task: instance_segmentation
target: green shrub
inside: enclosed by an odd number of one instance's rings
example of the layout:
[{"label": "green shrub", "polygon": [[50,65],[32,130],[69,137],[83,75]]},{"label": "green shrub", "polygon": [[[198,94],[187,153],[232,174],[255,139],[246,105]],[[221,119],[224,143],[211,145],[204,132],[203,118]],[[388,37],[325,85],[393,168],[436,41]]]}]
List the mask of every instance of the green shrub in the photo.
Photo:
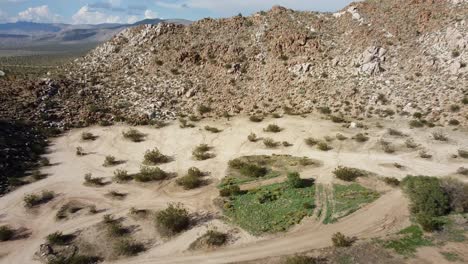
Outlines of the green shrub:
[{"label": "green shrub", "polygon": [[114,171],[114,175],[113,179],[115,182],[120,183],[129,181],[133,179],[133,177],[128,174],[128,171],[122,169],[118,169]]},{"label": "green shrub", "polygon": [[264,138],[263,141],[264,145],[268,148],[275,148],[279,146],[280,144],[280,143],[275,141],[271,138]]},{"label": "green shrub", "polygon": [[212,147],[211,147],[206,144],[199,144],[192,152],[192,154],[196,161],[197,160],[206,160],[214,157],[214,154],[208,152],[210,151]]},{"label": "green shrub", "polygon": [[268,127],[263,130],[266,132],[270,132],[277,133],[282,131],[282,127],[281,129],[278,125],[274,124],[270,124],[267,126]]},{"label": "green shrub", "polygon": [[267,168],[259,166],[255,164],[246,163],[242,163],[244,164],[239,168],[240,173],[245,176],[253,178],[257,178],[264,177],[268,172]]},{"label": "green shrub", "polygon": [[291,186],[293,188],[302,188],[304,185],[303,181],[300,177],[300,174],[297,172],[289,172],[287,176],[287,181],[290,187]]},{"label": "green shrub", "polygon": [[44,191],[40,194],[42,195],[31,194],[24,196],[23,201],[24,199],[25,207],[30,208],[41,204],[46,203],[53,199],[55,197],[55,193],[51,191]]},{"label": "green shrub", "polygon": [[339,166],[333,172],[337,178],[338,178],[345,181],[353,181],[357,178],[363,176],[365,176],[365,174],[362,170],[354,168]]},{"label": "green shrub", "polygon": [[141,243],[133,241],[128,239],[118,241],[114,246],[114,249],[117,254],[123,256],[134,256],[141,252],[143,252],[145,249],[144,245]]},{"label": "green shrub", "polygon": [[201,177],[203,176],[203,172],[199,169],[195,167],[192,167],[188,169],[187,174],[187,175],[197,177]]},{"label": "green shrub", "polygon": [[354,243],[355,239],[353,238],[348,237],[343,234],[339,232],[333,234],[332,239],[333,245],[336,247],[349,247]]},{"label": "green shrub", "polygon": [[240,187],[238,185],[232,184],[227,186],[226,186],[220,189],[220,196],[223,197],[228,197],[236,195],[241,193]]},{"label": "green shrub", "polygon": [[144,163],[148,165],[156,165],[166,163],[170,161],[170,157],[165,155],[160,152],[158,148],[154,148],[153,150],[147,150],[144,155]]},{"label": "green shrub", "polygon": [[190,222],[189,212],[184,208],[183,208],[181,204],[174,204],[170,203],[167,208],[156,213],[156,221],[157,225],[162,233],[168,235],[172,235],[180,232],[184,230],[189,226]]},{"label": "green shrub", "polygon": [[75,237],[72,235],[65,235],[61,232],[55,232],[51,234],[49,234],[46,238],[46,239],[49,244],[56,245],[66,245],[70,243],[70,241]]},{"label": "green shrub", "polygon": [[423,176],[406,176],[401,183],[403,189],[410,199],[410,209],[412,214],[416,216],[417,222],[427,231],[431,231],[438,227],[437,221],[433,218],[444,215],[450,210],[448,198],[441,186],[439,179],[433,177]]},{"label": "green shrub", "polygon": [[129,129],[129,130],[122,132],[124,138],[125,138],[132,141],[133,142],[139,142],[143,141],[146,135],[135,129]]},{"label": "green shrub", "polygon": [[120,222],[116,220],[113,220],[106,223],[106,227],[107,235],[110,237],[116,238],[117,237],[121,237],[127,234],[128,234],[128,232],[127,228],[123,227],[123,226]]},{"label": "green shrub", "polygon": [[14,237],[15,233],[15,232],[11,227],[7,226],[0,226],[0,241],[6,241],[10,240]]},{"label": "green shrub", "polygon": [[188,174],[188,175],[185,176],[176,180],[176,183],[180,186],[187,190],[194,189],[202,185],[202,179],[198,176]]},{"label": "green shrub", "polygon": [[400,181],[397,178],[393,177],[385,177],[384,180],[385,183],[392,186],[396,186],[395,187],[400,185]]},{"label": "green shrub", "polygon": [[135,175],[134,174],[134,179],[139,182],[143,182],[158,181],[166,179],[169,175],[164,171],[158,167],[153,167],[143,166],[140,168],[140,172]]}]

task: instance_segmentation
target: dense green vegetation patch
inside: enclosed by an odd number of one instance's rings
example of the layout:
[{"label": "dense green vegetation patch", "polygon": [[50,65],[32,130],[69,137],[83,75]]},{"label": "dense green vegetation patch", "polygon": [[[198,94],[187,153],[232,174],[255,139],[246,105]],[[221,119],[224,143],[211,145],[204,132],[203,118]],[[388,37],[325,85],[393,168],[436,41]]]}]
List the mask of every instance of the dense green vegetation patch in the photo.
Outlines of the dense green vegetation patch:
[{"label": "dense green vegetation patch", "polygon": [[261,179],[261,180],[273,178],[281,176],[286,176],[288,172],[293,171],[301,172],[305,168],[311,166],[317,165],[319,164],[315,161],[306,157],[298,157],[287,155],[274,155],[270,156],[264,155],[255,155],[253,156],[243,156],[230,161],[227,173],[227,177],[224,178],[220,186],[221,187],[228,185],[245,183]]},{"label": "dense green vegetation patch", "polygon": [[393,249],[398,253],[404,255],[411,255],[415,253],[418,247],[427,246],[432,245],[432,242],[424,236],[423,232],[419,226],[414,225],[400,231],[398,234],[400,237],[396,239],[385,242],[385,247]]},{"label": "dense green vegetation patch", "polygon": [[315,186],[304,184],[304,188],[295,188],[287,182],[257,188],[249,191],[243,194],[234,195],[225,203],[224,212],[232,221],[251,233],[256,235],[269,232],[275,232],[284,231],[301,221],[304,217],[312,215],[314,208]]}]

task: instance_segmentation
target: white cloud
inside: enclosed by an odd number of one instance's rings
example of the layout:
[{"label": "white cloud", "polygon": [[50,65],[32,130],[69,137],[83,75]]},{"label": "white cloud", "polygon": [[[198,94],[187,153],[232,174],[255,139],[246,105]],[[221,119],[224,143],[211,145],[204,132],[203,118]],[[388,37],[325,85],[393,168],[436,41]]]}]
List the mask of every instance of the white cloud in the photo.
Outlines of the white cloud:
[{"label": "white cloud", "polygon": [[158,17],[158,14],[155,12],[151,10],[147,9],[144,13],[144,18],[147,19],[153,19]]},{"label": "white cloud", "polygon": [[88,5],[86,5],[82,7],[72,16],[72,20],[74,24],[89,24],[112,23],[118,23],[122,22],[122,19],[118,16],[110,14],[106,14],[102,12],[90,9]]},{"label": "white cloud", "polygon": [[133,15],[128,17],[126,22],[129,24],[132,24],[137,22],[141,19],[137,16]]},{"label": "white cloud", "polygon": [[18,15],[15,19],[15,20],[20,21],[40,22],[57,22],[62,19],[61,18],[60,16],[51,12],[47,5],[42,5],[44,6],[32,7],[31,7],[23,11],[18,13]]}]

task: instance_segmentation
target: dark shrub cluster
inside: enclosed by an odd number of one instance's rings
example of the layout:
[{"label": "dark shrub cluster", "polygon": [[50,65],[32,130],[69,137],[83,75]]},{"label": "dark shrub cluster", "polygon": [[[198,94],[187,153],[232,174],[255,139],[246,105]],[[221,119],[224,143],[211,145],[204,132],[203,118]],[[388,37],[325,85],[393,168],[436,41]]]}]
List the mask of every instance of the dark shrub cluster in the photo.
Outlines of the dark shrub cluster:
[{"label": "dark shrub cluster", "polygon": [[189,227],[190,221],[189,212],[180,204],[174,204],[170,203],[167,208],[156,213],[156,223],[158,227],[162,233],[167,235],[171,235],[179,233]]},{"label": "dark shrub cluster", "polygon": [[353,181],[357,178],[363,176],[365,176],[365,172],[359,169],[347,167],[340,166],[333,171],[333,172],[337,178],[338,178],[345,181]]}]

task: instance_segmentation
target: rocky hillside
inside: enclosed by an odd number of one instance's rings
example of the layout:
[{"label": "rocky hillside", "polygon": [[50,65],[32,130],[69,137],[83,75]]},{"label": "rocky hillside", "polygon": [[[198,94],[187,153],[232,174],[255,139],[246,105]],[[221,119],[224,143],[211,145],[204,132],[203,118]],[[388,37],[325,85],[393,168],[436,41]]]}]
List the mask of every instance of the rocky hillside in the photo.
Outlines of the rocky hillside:
[{"label": "rocky hillside", "polygon": [[321,110],[355,118],[375,116],[412,115],[420,112],[425,119],[435,123],[468,124],[468,48],[468,0],[369,0],[352,4],[336,13],[299,12],[279,7],[247,17],[240,16],[224,19],[204,19],[187,26],[167,24],[143,25],[126,30],[66,68],[60,82],[48,81],[35,86],[36,93],[35,106],[41,109],[33,114],[60,124],[80,125],[105,120],[125,120],[138,123],[161,118],[173,118],[179,113],[213,115],[246,113],[251,114],[266,114],[274,112],[300,113]]}]

